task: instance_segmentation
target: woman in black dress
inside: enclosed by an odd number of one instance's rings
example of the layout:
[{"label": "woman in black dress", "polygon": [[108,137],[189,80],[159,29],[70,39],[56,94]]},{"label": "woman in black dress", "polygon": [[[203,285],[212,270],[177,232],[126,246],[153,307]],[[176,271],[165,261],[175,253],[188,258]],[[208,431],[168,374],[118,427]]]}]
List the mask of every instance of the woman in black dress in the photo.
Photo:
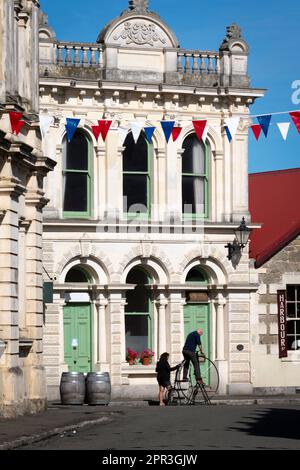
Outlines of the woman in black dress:
[{"label": "woman in black dress", "polygon": [[157,379],[159,386],[159,402],[160,406],[165,406],[165,404],[163,400],[164,396],[165,390],[166,389],[170,391],[172,388],[170,380],[170,376],[171,372],[172,371],[176,370],[178,366],[176,366],[172,368],[171,367],[168,361],[169,357],[169,353],[166,352],[161,355],[159,360],[156,365]]}]

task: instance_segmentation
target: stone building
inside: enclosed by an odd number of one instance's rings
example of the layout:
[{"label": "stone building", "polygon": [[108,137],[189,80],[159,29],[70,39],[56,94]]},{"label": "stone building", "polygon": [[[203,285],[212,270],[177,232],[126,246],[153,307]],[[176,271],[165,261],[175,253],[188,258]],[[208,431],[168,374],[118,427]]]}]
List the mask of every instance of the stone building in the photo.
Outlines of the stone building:
[{"label": "stone building", "polygon": [[[262,229],[253,232],[251,239],[251,256],[255,261],[255,267],[258,275],[259,289],[257,293],[253,295],[253,311],[251,316],[252,346],[252,381],[255,388],[259,391],[269,393],[293,393],[300,390],[299,368],[300,364],[300,219],[299,209],[300,189],[300,169],[291,169],[250,175],[249,184],[249,195],[251,215],[256,220],[262,223]],[[277,293],[282,290],[286,292],[287,322],[286,338],[287,346],[287,357],[279,357],[279,331]]]},{"label": "stone building", "polygon": [[[42,358],[43,313],[42,292],[42,209],[47,201],[44,196],[43,179],[54,166],[54,162],[43,156],[38,124],[38,51],[38,23],[39,5],[37,0],[1,0],[0,5],[0,415],[10,416],[43,410],[46,404],[45,374]],[[13,135],[9,118],[9,112],[23,113],[24,124],[19,135]]]},{"label": "stone building", "polygon": [[[237,25],[232,25],[218,51],[188,50],[181,48],[174,33],[157,14],[149,11],[148,1],[129,1],[129,8],[103,28],[95,43],[59,42],[45,19],[40,25],[40,107],[56,118],[45,140],[46,154],[58,164],[47,182],[47,196],[51,201],[44,215],[44,268],[54,281],[54,303],[45,307],[45,359],[49,398],[58,398],[60,377],[63,371],[110,371],[114,396],[156,394],[155,366],[127,365],[126,350],[130,347],[140,352],[145,347],[151,348],[157,357],[167,349],[172,363],[179,363],[185,335],[200,325],[205,330],[204,347],[208,356],[215,360],[220,370],[220,393],[248,393],[252,391],[251,372],[250,310],[251,294],[257,290],[256,276],[250,268],[248,249],[244,250],[238,263],[229,262],[225,245],[233,241],[235,229],[244,216],[250,228],[258,228],[250,220],[248,202],[248,128],[246,120],[241,120],[235,139],[229,144],[224,127],[224,120],[229,117],[248,118],[250,105],[265,92],[252,88],[248,74],[248,47]],[[167,144],[160,121],[173,121],[183,129],[178,139]],[[105,140],[96,140],[91,128],[100,119],[114,121]],[[197,139],[192,120],[208,120],[208,132],[202,143]],[[66,118],[82,119],[71,143],[66,139]],[[156,127],[150,144],[143,131],[135,145],[131,130],[137,127]],[[127,133],[125,140],[120,138],[120,129]]]}]

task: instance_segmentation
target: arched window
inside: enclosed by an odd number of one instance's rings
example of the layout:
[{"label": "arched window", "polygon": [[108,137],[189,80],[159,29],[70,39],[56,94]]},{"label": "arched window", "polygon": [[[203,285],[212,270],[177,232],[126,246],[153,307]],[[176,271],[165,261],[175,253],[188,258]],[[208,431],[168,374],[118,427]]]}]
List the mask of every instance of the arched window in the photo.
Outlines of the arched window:
[{"label": "arched window", "polygon": [[86,270],[79,266],[74,266],[67,274],[65,280],[66,283],[90,283],[91,281],[91,277],[89,273]]},{"label": "arched window", "polygon": [[64,140],[63,147],[63,158],[64,162],[63,169],[63,209],[64,217],[90,217],[91,212],[92,171],[91,150],[89,138],[83,132],[77,131],[74,136],[71,142],[68,142],[66,137]]},{"label": "arched window", "polygon": [[140,215],[144,218],[146,214],[150,214],[151,206],[151,176],[150,172],[151,164],[151,158],[153,146],[148,143],[143,133],[142,132],[136,145],[131,132],[125,140],[125,149],[123,153],[123,205],[125,214],[135,216]]},{"label": "arched window", "polygon": [[138,267],[131,270],[127,277],[126,283],[136,285],[135,289],[127,292],[126,296],[127,304],[125,308],[125,323],[126,345],[126,349],[130,348],[137,352],[141,352],[146,348],[152,348],[152,310],[151,291],[148,285],[152,283],[152,279],[142,268]]},{"label": "arched window", "polygon": [[208,279],[206,274],[200,267],[196,266],[197,267],[192,268],[187,275],[186,279],[186,283],[205,284],[209,283],[208,282]]},{"label": "arched window", "polygon": [[189,216],[197,216],[208,217],[208,147],[202,142],[200,143],[196,135],[197,134],[190,134],[185,140],[183,144],[184,152],[182,156],[182,210],[184,215]]}]

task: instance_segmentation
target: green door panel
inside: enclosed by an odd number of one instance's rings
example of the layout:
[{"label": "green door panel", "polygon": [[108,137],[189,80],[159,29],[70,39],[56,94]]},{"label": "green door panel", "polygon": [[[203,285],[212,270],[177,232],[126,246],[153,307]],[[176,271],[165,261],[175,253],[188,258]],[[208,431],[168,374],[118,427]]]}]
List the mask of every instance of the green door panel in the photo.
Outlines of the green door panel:
[{"label": "green door panel", "polygon": [[[203,329],[203,334],[201,338],[202,348],[206,356],[210,358],[210,329],[209,312],[210,308],[208,304],[189,304],[184,307],[184,328],[185,338],[190,333],[199,329]],[[205,383],[210,384],[210,377],[204,373],[203,378]],[[200,368],[201,370],[201,363]]]},{"label": "green door panel", "polygon": [[91,342],[92,333],[91,329],[91,308],[90,304],[70,304],[64,307],[64,352],[65,362],[68,364],[70,372],[91,372],[92,363]]}]

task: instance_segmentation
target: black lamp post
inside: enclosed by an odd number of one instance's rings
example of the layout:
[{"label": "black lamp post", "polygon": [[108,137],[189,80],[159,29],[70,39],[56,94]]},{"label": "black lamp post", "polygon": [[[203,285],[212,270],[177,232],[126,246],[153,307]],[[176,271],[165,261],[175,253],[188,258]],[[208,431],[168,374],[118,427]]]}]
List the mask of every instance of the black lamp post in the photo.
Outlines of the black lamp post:
[{"label": "black lamp post", "polygon": [[234,230],[235,236],[236,237],[233,243],[232,244],[230,243],[224,247],[228,248],[228,255],[227,257],[230,261],[236,253],[237,254],[240,255],[242,250],[244,249],[247,244],[248,243],[251,231],[247,226],[246,223],[244,216],[238,228]]}]

